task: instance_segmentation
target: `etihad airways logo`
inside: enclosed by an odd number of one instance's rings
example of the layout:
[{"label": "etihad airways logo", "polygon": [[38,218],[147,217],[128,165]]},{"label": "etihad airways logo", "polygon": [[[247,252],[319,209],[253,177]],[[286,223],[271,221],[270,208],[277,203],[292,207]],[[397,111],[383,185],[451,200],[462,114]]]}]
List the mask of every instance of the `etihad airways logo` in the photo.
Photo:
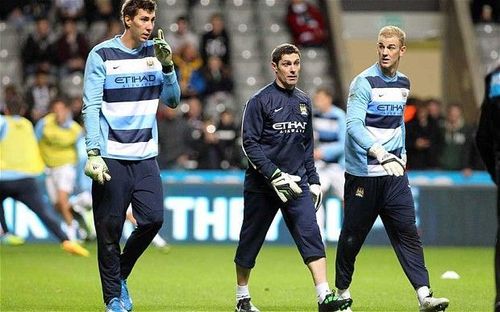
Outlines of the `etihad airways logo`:
[{"label": "etihad airways logo", "polygon": [[115,77],[115,83],[120,84],[137,84],[152,83],[156,80],[156,76],[152,74],[148,74],[150,75],[137,75],[121,76]]},{"label": "etihad airways logo", "polygon": [[387,112],[389,112],[393,114],[398,114],[402,112],[404,108],[404,105],[400,104],[380,104],[376,106],[378,111]]},{"label": "etihad airways logo", "polygon": [[281,133],[304,133],[306,128],[307,122],[293,121],[289,121],[291,122],[282,122],[273,124],[273,129],[278,130],[280,134]]}]

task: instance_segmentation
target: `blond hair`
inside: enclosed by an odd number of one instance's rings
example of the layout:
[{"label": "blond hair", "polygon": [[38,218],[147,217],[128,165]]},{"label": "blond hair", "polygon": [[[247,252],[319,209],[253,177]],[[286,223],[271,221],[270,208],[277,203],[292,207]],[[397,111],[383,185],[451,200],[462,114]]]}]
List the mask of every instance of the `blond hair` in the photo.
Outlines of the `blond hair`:
[{"label": "blond hair", "polygon": [[397,37],[403,47],[405,44],[406,39],[406,35],[404,31],[398,27],[390,25],[391,26],[384,26],[384,27],[380,29],[378,36],[379,38],[382,37],[386,37],[384,38],[391,37]]}]

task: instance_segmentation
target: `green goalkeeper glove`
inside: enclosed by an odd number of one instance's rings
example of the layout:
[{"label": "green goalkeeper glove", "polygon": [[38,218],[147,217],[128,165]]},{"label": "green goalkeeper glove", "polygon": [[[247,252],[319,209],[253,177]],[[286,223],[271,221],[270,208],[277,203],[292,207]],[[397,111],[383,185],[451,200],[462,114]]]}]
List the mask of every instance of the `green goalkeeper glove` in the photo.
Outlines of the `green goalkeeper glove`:
[{"label": "green goalkeeper glove", "polygon": [[286,173],[283,173],[280,169],[276,169],[272,176],[270,181],[273,188],[276,193],[282,202],[285,203],[291,199],[297,199],[302,192],[302,189],[298,186],[297,182],[301,181],[301,176],[290,175]]},{"label": "green goalkeeper glove", "polygon": [[89,150],[88,153],[88,158],[84,170],[86,175],[92,179],[92,180],[96,181],[101,185],[105,183],[105,181],[111,181],[111,176],[108,167],[103,159],[100,155],[98,150]]},{"label": "green goalkeeper glove", "polygon": [[169,44],[165,41],[164,36],[162,29],[158,29],[158,37],[153,38],[153,42],[154,46],[155,54],[157,58],[163,66],[171,66],[173,65],[172,56],[172,50]]}]

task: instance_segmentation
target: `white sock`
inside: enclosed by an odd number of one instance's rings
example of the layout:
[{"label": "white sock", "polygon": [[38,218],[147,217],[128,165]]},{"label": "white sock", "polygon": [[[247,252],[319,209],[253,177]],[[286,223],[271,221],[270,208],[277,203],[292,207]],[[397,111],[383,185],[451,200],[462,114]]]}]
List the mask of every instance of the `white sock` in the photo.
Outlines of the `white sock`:
[{"label": "white sock", "polygon": [[167,245],[167,243],[158,233],[153,239],[152,241],[153,245],[159,248],[163,247]]},{"label": "white sock", "polygon": [[250,296],[249,289],[248,285],[244,285],[244,286],[237,285],[236,290],[236,301],[238,301],[241,299],[245,298],[249,298]]},{"label": "white sock", "polygon": [[331,293],[331,291],[329,287],[328,282],[323,282],[325,283],[321,283],[315,286],[317,294],[317,299],[319,303],[322,303],[325,299],[327,295]]},{"label": "white sock", "polygon": [[419,302],[422,303],[423,299],[429,296],[430,295],[430,291],[428,287],[427,286],[423,286],[419,288],[416,291]]},{"label": "white sock", "polygon": [[337,294],[340,297],[344,299],[351,298],[351,295],[349,289],[338,289]]},{"label": "white sock", "polygon": [[78,222],[75,220],[73,220],[71,225],[64,224],[66,225],[66,233],[70,241],[76,241],[77,239],[77,233],[79,226],[78,227]]}]

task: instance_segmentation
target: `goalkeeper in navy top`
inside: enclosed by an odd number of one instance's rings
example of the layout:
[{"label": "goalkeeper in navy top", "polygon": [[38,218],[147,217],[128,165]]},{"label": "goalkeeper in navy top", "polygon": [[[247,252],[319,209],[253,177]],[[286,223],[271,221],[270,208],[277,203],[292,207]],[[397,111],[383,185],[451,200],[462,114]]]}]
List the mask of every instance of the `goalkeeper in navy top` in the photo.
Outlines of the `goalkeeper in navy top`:
[{"label": "goalkeeper in navy top", "polygon": [[304,92],[296,88],[300,70],[300,51],[293,44],[281,44],[272,51],[272,68],[275,73],[275,81],[257,92],[246,104],[243,115],[242,130],[243,148],[250,164],[246,172],[244,186],[244,216],[239,243],[235,257],[237,283],[236,296],[236,312],[259,311],[251,302],[248,284],[250,273],[268,230],[279,209],[306,265],[311,272],[317,292],[319,311],[332,311],[343,310],[350,306],[352,299],[341,300],[332,293],[327,282],[325,252],[315,215],[315,205],[319,205],[321,201],[319,178],[314,165],[313,152],[313,139],[311,107],[311,100]]},{"label": "goalkeeper in navy top", "polygon": [[349,288],[354,270],[355,259],[366,237],[377,217],[380,216],[399,261],[417,294],[420,311],[443,311],[450,302],[445,298],[434,298],[429,288],[428,272],[425,266],[422,244],[416,229],[414,203],[405,169],[406,159],[403,113],[410,87],[410,82],[406,76],[397,71],[400,59],[406,51],[404,31],[394,26],[386,26],[381,29],[378,35],[378,62],[355,77],[351,84],[347,103],[346,124],[346,178],[344,192],[345,207],[343,224],[337,248],[336,265],[336,284],[341,298],[351,298]]},{"label": "goalkeeper in navy top", "polygon": [[[174,109],[180,101],[180,91],[173,65],[170,47],[163,38],[163,32],[159,29],[157,38],[148,41],[154,28],[156,4],[154,0],[126,0],[122,6],[121,15],[125,30],[122,35],[96,45],[89,54],[85,71],[83,98],[83,110],[88,158],[84,173],[93,179],[92,192],[93,208],[98,245],[98,261],[104,300],[107,311],[132,311],[132,301],[129,296],[126,281],[134,265],[162,226],[163,218],[163,196],[159,168],[156,161],[158,146],[156,115],[159,100]],[[127,209],[130,203],[138,225],[127,241],[122,252],[119,244]]]}]

